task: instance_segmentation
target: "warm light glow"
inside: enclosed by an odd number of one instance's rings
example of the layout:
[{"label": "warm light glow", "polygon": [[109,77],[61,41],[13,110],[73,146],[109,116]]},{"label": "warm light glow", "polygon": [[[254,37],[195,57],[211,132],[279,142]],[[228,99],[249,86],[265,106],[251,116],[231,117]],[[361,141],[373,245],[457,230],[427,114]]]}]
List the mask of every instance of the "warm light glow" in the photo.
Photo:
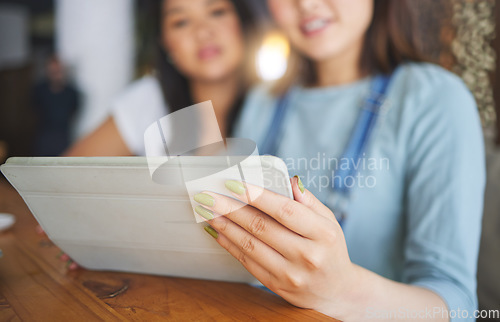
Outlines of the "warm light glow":
[{"label": "warm light glow", "polygon": [[276,33],[272,33],[266,36],[260,49],[257,54],[257,70],[260,78],[265,81],[270,81],[278,79],[285,73],[287,65],[287,61],[289,53],[289,44],[285,37]]}]

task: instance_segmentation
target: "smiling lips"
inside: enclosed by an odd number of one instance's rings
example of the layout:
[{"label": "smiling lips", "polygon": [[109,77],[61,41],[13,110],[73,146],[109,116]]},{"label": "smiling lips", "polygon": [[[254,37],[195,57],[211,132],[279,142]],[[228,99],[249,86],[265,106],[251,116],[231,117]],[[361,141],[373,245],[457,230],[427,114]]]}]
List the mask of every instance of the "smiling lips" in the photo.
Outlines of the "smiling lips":
[{"label": "smiling lips", "polygon": [[332,20],[328,18],[314,18],[312,19],[306,19],[300,24],[300,28],[302,32],[305,36],[312,36],[316,35],[320,33],[328,27],[332,22]]},{"label": "smiling lips", "polygon": [[204,47],[198,51],[198,58],[201,60],[208,60],[216,57],[221,54],[221,50],[220,47],[211,45]]}]

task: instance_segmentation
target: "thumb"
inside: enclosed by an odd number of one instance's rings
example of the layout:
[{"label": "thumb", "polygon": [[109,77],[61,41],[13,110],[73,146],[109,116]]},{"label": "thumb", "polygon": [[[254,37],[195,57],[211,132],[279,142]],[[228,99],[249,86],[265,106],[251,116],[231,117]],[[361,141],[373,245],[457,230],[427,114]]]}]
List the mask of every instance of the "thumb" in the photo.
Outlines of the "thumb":
[{"label": "thumb", "polygon": [[320,215],[326,218],[336,221],[336,219],[332,211],[315,197],[309,190],[305,189],[299,176],[295,176],[290,179],[294,198],[296,201],[306,206]]}]

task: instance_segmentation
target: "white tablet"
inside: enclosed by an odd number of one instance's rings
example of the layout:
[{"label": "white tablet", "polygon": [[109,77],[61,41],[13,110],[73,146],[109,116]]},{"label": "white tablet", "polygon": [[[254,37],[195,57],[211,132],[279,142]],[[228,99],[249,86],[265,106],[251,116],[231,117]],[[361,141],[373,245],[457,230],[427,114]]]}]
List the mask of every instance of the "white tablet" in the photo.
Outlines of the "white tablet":
[{"label": "white tablet", "polygon": [[[110,270],[250,283],[257,282],[241,264],[222,248],[204,230],[205,223],[197,223],[192,210],[192,204],[184,183],[186,174],[203,173],[214,173],[211,180],[215,186],[223,186],[225,180],[238,179],[217,170],[234,163],[232,157],[215,157],[191,156],[183,158],[182,163],[168,162],[158,169],[164,171],[161,181],[152,179],[146,157],[10,158],[0,169],[20,194],[50,239],[80,265],[89,269]],[[252,167],[262,172],[264,187],[291,198],[292,194],[287,167],[281,159],[270,156],[250,156],[246,162],[245,181],[253,183]],[[210,190],[214,187],[200,188]]]}]

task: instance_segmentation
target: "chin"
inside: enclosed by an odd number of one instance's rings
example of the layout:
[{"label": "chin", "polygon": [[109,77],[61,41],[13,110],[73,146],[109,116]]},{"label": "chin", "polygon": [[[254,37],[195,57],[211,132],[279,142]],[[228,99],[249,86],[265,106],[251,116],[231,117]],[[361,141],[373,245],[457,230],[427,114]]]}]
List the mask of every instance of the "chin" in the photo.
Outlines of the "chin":
[{"label": "chin", "polygon": [[232,73],[218,69],[219,70],[199,71],[198,72],[198,76],[197,78],[206,82],[217,82],[226,79],[232,75]]},{"label": "chin", "polygon": [[228,66],[227,62],[219,64],[213,64],[201,66],[197,69],[197,74],[199,79],[203,79],[204,81],[215,82],[223,80],[234,75],[238,68],[238,66]]},{"label": "chin", "polygon": [[308,48],[305,50],[303,52],[305,56],[314,61],[322,61],[334,58],[342,53],[342,48],[328,48],[320,47],[318,48]]}]

